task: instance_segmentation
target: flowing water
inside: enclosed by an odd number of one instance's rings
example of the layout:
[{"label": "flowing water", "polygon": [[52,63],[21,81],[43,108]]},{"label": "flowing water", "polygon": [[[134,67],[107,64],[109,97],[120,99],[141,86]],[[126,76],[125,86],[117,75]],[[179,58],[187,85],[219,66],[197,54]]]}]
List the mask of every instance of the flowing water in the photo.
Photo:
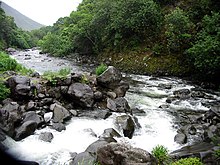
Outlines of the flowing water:
[{"label": "flowing water", "polygon": [[[185,110],[190,111],[206,111],[210,109],[202,104],[213,100],[220,100],[219,96],[208,93],[206,94],[212,96],[210,99],[206,98],[177,101],[170,104],[168,108],[158,108],[162,105],[168,105],[166,102],[167,97],[172,95],[175,90],[188,88],[188,90],[195,87],[178,78],[172,78],[166,77],[162,78],[158,78],[147,76],[127,74],[124,74],[124,79],[130,83],[130,88],[126,95],[126,97],[131,107],[141,110],[146,113],[136,114],[136,116],[142,128],[136,130],[132,140],[124,137],[116,139],[118,142],[130,144],[135,147],[138,147],[146,150],[150,152],[152,148],[159,144],[166,146],[170,152],[181,147],[181,146],[174,142],[174,136],[176,135],[177,127],[175,123],[176,116],[169,112],[175,111],[176,112]],[[32,160],[44,165],[67,164],[71,157],[71,153],[75,152],[79,153],[84,151],[89,145],[98,139],[105,129],[109,128],[113,128],[119,131],[114,123],[116,116],[121,114],[114,113],[107,120],[100,119],[80,118],[74,117],[67,123],[66,130],[59,132],[56,131],[47,127],[36,131],[35,134],[17,142],[9,138],[3,142],[9,148],[8,152],[23,160]],[[64,67],[71,67],[72,71],[83,71],[87,68],[83,68],[72,61],[41,55],[38,50],[29,50],[25,51],[16,52],[11,56],[25,66],[35,70],[41,74],[48,70],[56,71]],[[42,141],[38,139],[40,133],[45,131],[53,132],[54,138],[51,143]],[[163,88],[164,85],[171,86],[171,88]]]}]

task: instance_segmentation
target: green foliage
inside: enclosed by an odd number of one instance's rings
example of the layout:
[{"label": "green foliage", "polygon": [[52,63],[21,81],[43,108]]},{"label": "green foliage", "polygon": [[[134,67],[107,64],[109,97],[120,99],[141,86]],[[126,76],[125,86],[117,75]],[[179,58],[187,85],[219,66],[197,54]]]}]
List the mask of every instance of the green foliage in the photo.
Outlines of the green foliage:
[{"label": "green foliage", "polygon": [[214,151],[214,155],[216,159],[220,160],[220,149]]},{"label": "green foliage", "polygon": [[168,149],[162,145],[157,145],[156,148],[155,146],[151,152],[153,156],[157,159],[159,165],[160,165],[169,161],[170,158],[168,153]]},{"label": "green foliage", "polygon": [[11,71],[15,71],[17,66],[17,63],[15,59],[10,58],[10,56],[2,52],[0,52],[0,72],[11,70]]},{"label": "green foliage", "polygon": [[43,52],[48,52],[56,56],[62,56],[67,54],[68,52],[69,54],[69,44],[68,39],[64,39],[66,38],[55,34],[53,34],[49,32],[46,36],[42,37],[44,38],[38,42],[38,44],[41,48]]},{"label": "green foliage", "polygon": [[98,75],[98,76],[102,74],[108,67],[107,65],[102,63],[102,64],[99,65],[95,70],[96,75]]},{"label": "green foliage", "polygon": [[201,159],[194,157],[196,158],[187,158],[181,159],[175,162],[171,163],[171,165],[203,165],[203,163],[199,160]]},{"label": "green foliage", "polygon": [[31,42],[31,37],[28,32],[26,32],[18,28],[15,23],[13,18],[8,16],[7,17],[5,13],[0,7],[0,50],[3,50],[8,47],[13,47],[25,49],[30,47],[33,46]]},{"label": "green foliage", "polygon": [[5,99],[9,96],[10,92],[10,90],[3,84],[4,83],[0,81],[0,101],[1,101]]},{"label": "green foliage", "polygon": [[67,78],[67,77],[71,72],[70,68],[64,68],[60,69],[60,70],[56,72],[48,71],[44,72],[43,76],[41,76],[53,85],[56,85],[57,84],[57,80],[59,79],[63,80]]},{"label": "green foliage", "polygon": [[0,72],[9,71],[15,71],[23,75],[27,75],[34,72],[33,71],[33,70],[25,68],[25,67],[18,63],[17,62],[15,59],[13,59],[8,55],[2,52],[0,52]]},{"label": "green foliage", "polygon": [[121,50],[124,48],[131,48],[136,46],[141,43],[144,39],[155,36],[159,33],[162,23],[162,14],[159,5],[152,0],[130,0],[126,1],[92,0],[84,0],[79,6],[77,10],[72,12],[69,18],[63,18],[58,20],[54,25],[53,30],[51,30],[52,34],[48,33],[39,43],[40,47],[46,52],[57,55],[63,54],[67,54],[72,51],[83,53],[85,54],[102,52],[104,48],[110,48],[116,50]]},{"label": "green foliage", "polygon": [[191,22],[189,18],[184,11],[179,8],[174,9],[171,13],[166,15],[165,18],[165,24],[166,30],[165,34],[167,39],[167,45],[169,50],[172,51],[178,51],[186,47],[189,47],[192,36],[192,31],[194,26],[192,22]]},{"label": "green foliage", "polygon": [[211,17],[207,15],[203,18],[202,23],[202,29],[197,34],[197,39],[195,43],[187,52],[194,63],[195,68],[201,73],[207,75],[204,73],[216,75],[215,74],[220,72],[220,20],[220,14],[218,13],[212,13]]}]

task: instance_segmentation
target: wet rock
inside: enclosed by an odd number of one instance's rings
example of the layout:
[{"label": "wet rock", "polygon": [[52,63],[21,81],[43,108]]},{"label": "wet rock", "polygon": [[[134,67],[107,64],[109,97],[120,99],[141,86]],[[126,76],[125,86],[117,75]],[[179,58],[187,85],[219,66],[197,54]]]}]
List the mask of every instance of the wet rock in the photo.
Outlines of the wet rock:
[{"label": "wet rock", "polygon": [[178,99],[174,96],[169,96],[166,100],[167,103],[171,103],[176,100]]},{"label": "wet rock", "polygon": [[45,113],[44,116],[44,120],[46,123],[50,122],[53,116],[53,112],[47,112],[49,113]]},{"label": "wet rock", "polygon": [[0,142],[5,140],[6,138],[6,136],[4,132],[0,129]]},{"label": "wet rock", "polygon": [[107,144],[112,142],[116,142],[117,141],[113,138],[103,138],[105,137],[101,138],[89,145],[85,151],[91,153],[92,155],[96,155],[97,152],[99,148],[100,148]]},{"label": "wet rock", "polygon": [[97,154],[97,159],[100,164],[107,165],[119,165],[117,164],[123,165],[140,164],[157,165],[156,159],[149,153],[146,151],[142,149],[138,148],[134,148],[130,146],[122,144],[116,143],[110,143],[98,149]]},{"label": "wet rock", "polygon": [[[211,152],[212,154],[214,153],[213,151],[217,149],[215,145],[213,144],[204,142],[200,142],[192,145],[183,147],[180,149],[174,151],[170,153],[170,156],[174,159],[179,159],[189,157],[197,157],[201,159],[203,161],[208,160],[212,162],[210,165],[217,165],[216,162],[216,160],[211,157],[207,158],[208,154],[207,153]],[[209,159],[210,158],[212,159]]]},{"label": "wet rock", "polygon": [[82,130],[90,135],[90,136],[97,137],[97,136],[94,131],[90,128]]},{"label": "wet rock", "polygon": [[82,165],[86,164],[84,165],[94,164],[96,160],[94,156],[93,156],[88,152],[83,152],[78,154],[74,157],[74,159],[68,164],[71,165],[78,165],[82,164]]},{"label": "wet rock", "polygon": [[25,106],[26,111],[30,111],[35,110],[36,104],[34,101],[29,101],[26,106],[26,108]]},{"label": "wet rock", "polygon": [[123,115],[121,116],[117,116],[116,119],[116,123],[120,129],[122,129],[124,136],[130,138],[130,140],[133,136],[133,134],[135,130],[135,126],[136,126],[134,121],[132,117],[129,115]]},{"label": "wet rock", "polygon": [[23,122],[22,120],[23,123],[27,121],[33,121],[37,123],[37,127],[40,127],[44,122],[43,118],[41,117],[43,116],[38,115],[36,112],[32,111],[28,112],[27,112],[23,114]]},{"label": "wet rock", "polygon": [[76,110],[72,110],[71,108],[70,113],[74,116],[78,116],[78,112]]},{"label": "wet rock", "polygon": [[139,116],[146,115],[146,112],[143,110],[136,107],[131,109],[132,114],[134,114]]},{"label": "wet rock", "polygon": [[49,113],[45,113],[44,116],[44,121],[47,123],[51,121],[49,120],[51,120],[53,116],[53,112],[47,112]]},{"label": "wet rock", "polygon": [[190,93],[191,95],[191,93],[189,89],[179,89],[181,90],[177,90],[172,93],[176,96],[174,97],[176,97],[180,99],[187,99],[191,97]]},{"label": "wet rock", "polygon": [[86,85],[87,84],[78,83],[74,83],[69,87],[68,94],[72,99],[73,102],[85,108],[88,107],[86,108],[91,108],[93,106],[94,100],[94,95],[93,91],[90,86]]},{"label": "wet rock", "polygon": [[16,99],[19,100],[27,98],[30,96],[31,87],[30,86],[30,78],[29,78],[25,76],[12,76],[14,77],[10,77],[7,81],[9,87],[11,91],[11,96]]},{"label": "wet rock", "polygon": [[131,110],[129,105],[127,101],[124,97],[118,97],[120,98],[113,99],[107,98],[107,108],[111,110],[111,111],[118,112],[131,113]]},{"label": "wet rock", "polygon": [[17,102],[11,102],[3,106],[0,110],[0,127],[7,135],[11,137],[13,136],[15,132],[15,128],[17,124],[21,121],[21,113],[19,109],[19,106]]},{"label": "wet rock", "polygon": [[70,113],[67,109],[60,105],[56,103],[54,105],[53,103],[50,107],[50,110],[53,111],[53,122],[57,123],[60,122],[64,122],[66,120],[71,118],[71,114]]},{"label": "wet rock", "polygon": [[183,133],[179,133],[174,137],[174,141],[179,144],[185,144],[187,141],[187,136]]},{"label": "wet rock", "polygon": [[158,87],[164,89],[171,89],[172,88],[172,84],[164,84],[160,83],[159,85],[158,83]]},{"label": "wet rock", "polygon": [[107,96],[112,99],[115,99],[117,96],[115,92],[109,92],[111,91],[107,92]]},{"label": "wet rock", "polygon": [[21,125],[21,126],[16,129],[16,133],[14,139],[17,141],[21,140],[27,137],[28,137],[28,136],[33,134],[37,128],[37,123],[34,121],[27,121],[25,122]]},{"label": "wet rock", "polygon": [[118,137],[122,137],[116,130],[112,128],[107,128],[109,129],[105,129],[103,133],[99,138],[111,138]]},{"label": "wet rock", "polygon": [[46,142],[51,142],[54,137],[52,133],[50,132],[43,132],[39,135],[39,139]]},{"label": "wet rock", "polygon": [[122,76],[121,72],[114,67],[113,66],[109,66],[107,69],[107,70],[97,77],[97,84],[104,87],[112,89],[116,89],[114,88],[117,87],[120,82],[122,78]]},{"label": "wet rock", "polygon": [[95,92],[94,93],[94,98],[97,102],[98,101],[103,99],[103,95],[102,92],[98,91],[97,91]]},{"label": "wet rock", "polygon": [[55,131],[62,132],[60,131],[66,130],[66,128],[64,124],[60,123],[53,123],[51,127],[51,128],[57,130]]},{"label": "wet rock", "polygon": [[127,94],[126,93],[130,87],[128,83],[123,81],[122,80],[114,90],[115,94],[116,92],[117,97],[123,97]]}]

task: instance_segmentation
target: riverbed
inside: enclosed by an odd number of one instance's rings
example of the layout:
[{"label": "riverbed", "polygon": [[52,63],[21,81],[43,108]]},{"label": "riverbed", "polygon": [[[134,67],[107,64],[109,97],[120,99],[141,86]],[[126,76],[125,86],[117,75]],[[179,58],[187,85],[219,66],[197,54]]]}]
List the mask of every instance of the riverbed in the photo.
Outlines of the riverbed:
[{"label": "riverbed", "polygon": [[[175,101],[169,104],[166,101],[169,96],[172,96],[174,91],[181,89],[193,89],[198,87],[182,79],[171,77],[157,77],[131,74],[127,74],[123,74],[124,81],[129,82],[130,88],[125,96],[128,101],[131,108],[139,110],[141,112],[135,114],[140,124],[141,128],[137,129],[132,139],[129,139],[125,137],[115,139],[120,143],[124,143],[147,150],[149,153],[157,144],[164,145],[171,152],[181,147],[181,145],[174,142],[174,138],[177,133],[178,126],[176,121],[178,116],[174,115],[179,112],[183,113],[184,111],[198,113],[204,112],[209,110],[208,103],[214,100],[220,100],[219,94],[203,90],[209,98],[201,98],[181,100]],[[73,117],[66,125],[66,129],[61,132],[58,132],[48,127],[35,131],[35,134],[28,137],[23,140],[16,142],[12,138],[8,138],[3,142],[8,148],[8,152],[23,160],[28,160],[35,161],[43,165],[49,165],[68,164],[71,157],[71,153],[77,152],[78,153],[82,152],[101,135],[106,128],[113,128],[122,134],[114,123],[116,116],[121,115],[117,113],[113,113],[108,119],[97,119]],[[66,67],[71,68],[71,72],[93,72],[94,68],[82,65],[76,62],[76,59],[69,60],[60,58],[52,57],[46,54],[41,54],[37,48],[24,51],[16,51],[11,56],[27,68],[33,69],[42,75],[46,71],[57,71]],[[51,143],[42,141],[38,138],[41,132],[50,132],[55,136]]]}]

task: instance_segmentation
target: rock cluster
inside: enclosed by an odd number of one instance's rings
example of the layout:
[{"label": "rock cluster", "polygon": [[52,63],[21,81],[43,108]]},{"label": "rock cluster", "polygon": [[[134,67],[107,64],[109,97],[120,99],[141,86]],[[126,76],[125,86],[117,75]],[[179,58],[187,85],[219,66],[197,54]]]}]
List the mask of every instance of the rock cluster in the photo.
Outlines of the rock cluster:
[{"label": "rock cluster", "polygon": [[[74,116],[77,117],[85,116],[89,117],[106,119],[114,112],[124,113],[122,115],[117,117],[115,123],[121,131],[125,137],[132,138],[135,129],[138,128],[138,121],[132,114],[131,109],[127,101],[124,97],[130,85],[122,80],[122,74],[114,67],[110,66],[104,73],[97,77],[93,75],[73,73],[65,79],[56,79],[56,83],[44,80],[38,76],[39,77],[31,77],[16,75],[11,76],[6,82],[6,85],[10,88],[11,92],[10,98],[3,100],[0,106],[0,138],[1,142],[5,139],[5,135],[9,136],[15,140],[18,141],[23,139],[34,133],[36,129],[40,129],[48,126],[58,131],[66,130],[65,124],[67,120]],[[116,131],[109,128],[103,134],[98,141],[90,145],[84,153],[76,154],[72,160],[72,164],[77,164],[82,158],[89,161],[94,160],[99,157],[96,154],[100,146],[110,148],[109,152],[113,152],[117,147],[127,150],[127,157],[125,152],[121,158],[119,158],[121,154],[117,155],[118,150],[114,152],[114,157],[118,157],[117,161],[129,162],[130,161],[135,162],[135,160],[128,160],[128,156],[139,153],[141,160],[143,156],[143,162],[151,161],[152,157],[145,151],[125,146],[120,146],[113,137],[113,135],[121,136]],[[53,134],[49,132],[44,132],[40,134],[39,139],[50,143],[53,139]],[[99,154],[102,155],[103,149],[100,149]],[[113,142],[117,144],[111,144],[110,142]]]},{"label": "rock cluster", "polygon": [[[216,102],[210,103],[208,111],[196,111],[198,110],[193,111],[191,110],[187,114],[187,110],[181,110],[185,112],[179,111],[175,114],[179,128],[175,137],[174,136],[174,141],[182,145],[189,144],[189,145],[171,153],[171,155],[175,158],[195,157],[199,157],[202,161],[204,163],[208,165],[216,165],[216,158],[214,155],[215,151],[220,149],[219,145],[220,143],[220,103],[215,101]],[[184,100],[192,98],[201,98],[205,99],[207,98],[211,99],[211,96],[200,90],[192,89],[193,90],[187,89],[179,89],[181,90],[174,91],[172,96],[168,97],[166,101],[168,103],[172,103],[175,101]]]}]

